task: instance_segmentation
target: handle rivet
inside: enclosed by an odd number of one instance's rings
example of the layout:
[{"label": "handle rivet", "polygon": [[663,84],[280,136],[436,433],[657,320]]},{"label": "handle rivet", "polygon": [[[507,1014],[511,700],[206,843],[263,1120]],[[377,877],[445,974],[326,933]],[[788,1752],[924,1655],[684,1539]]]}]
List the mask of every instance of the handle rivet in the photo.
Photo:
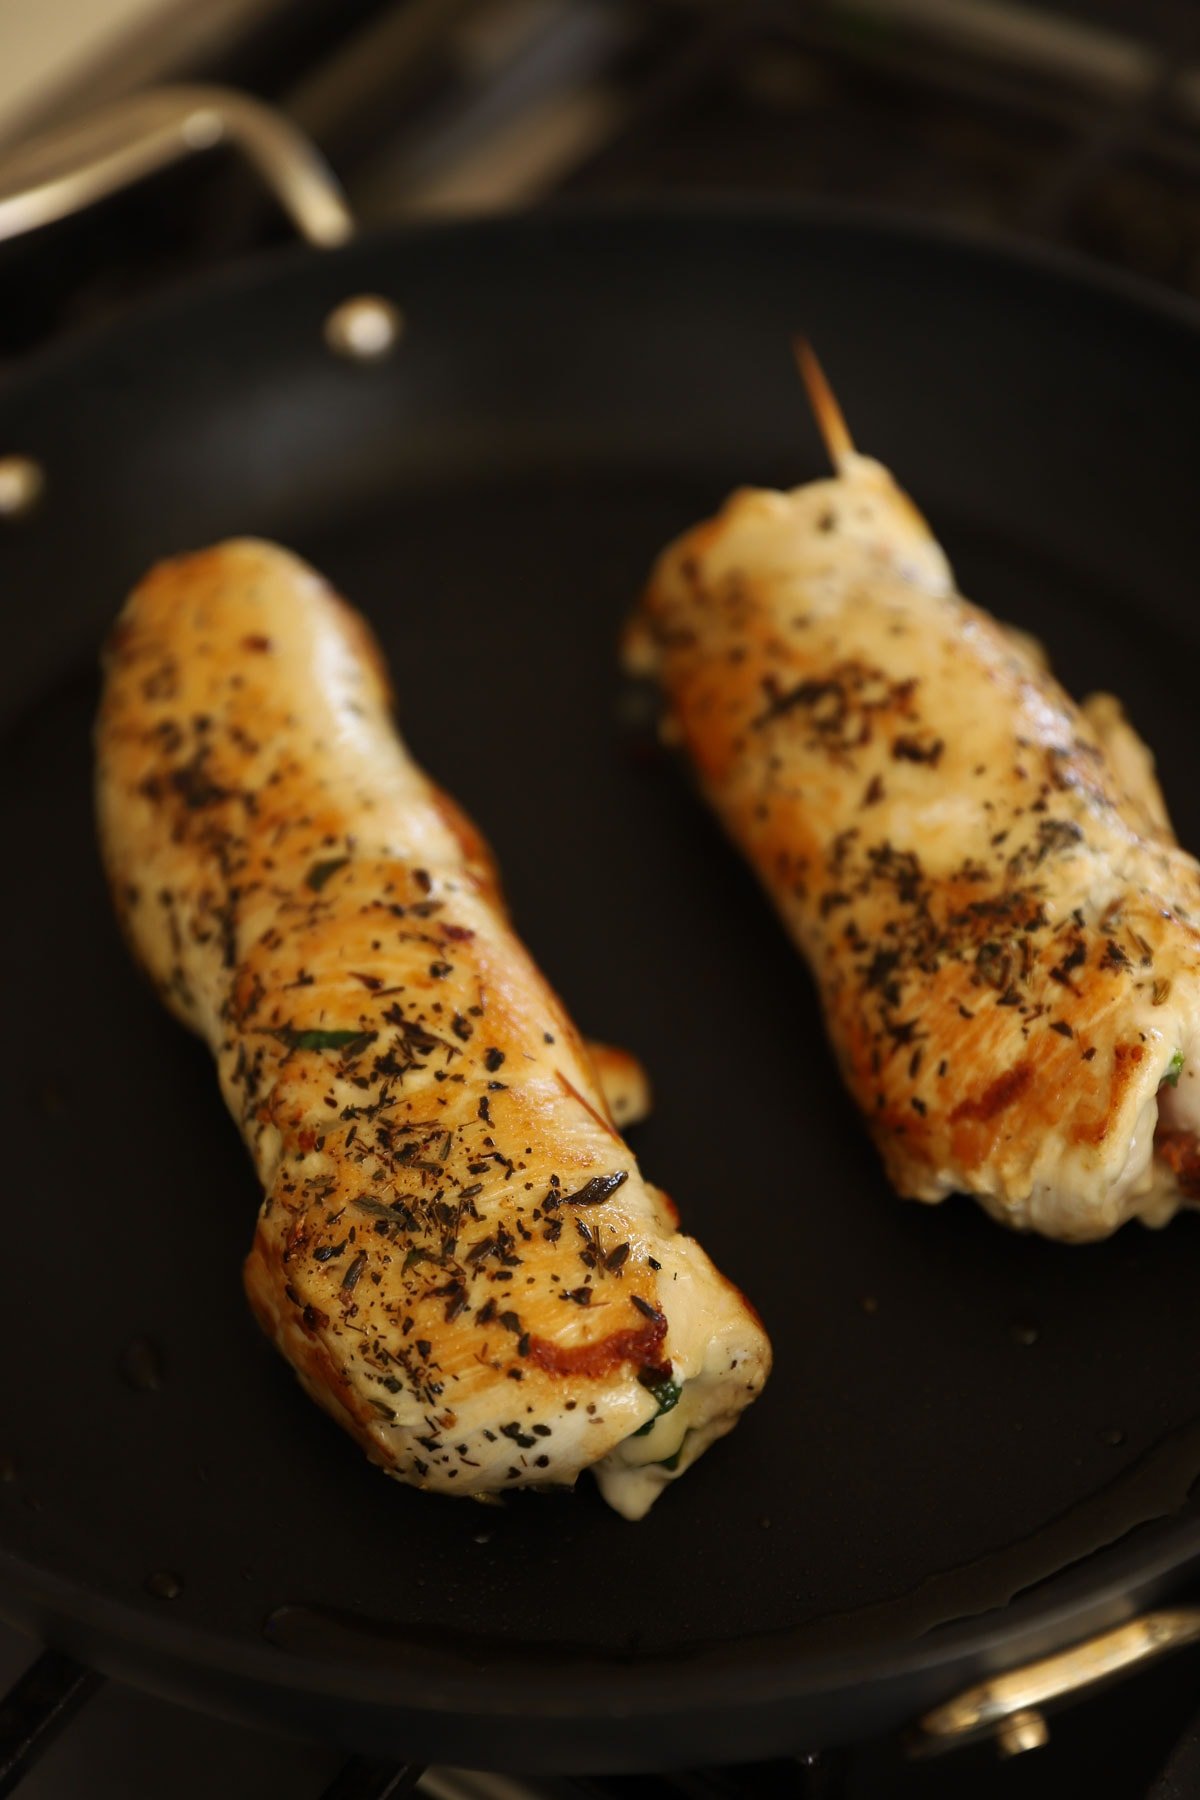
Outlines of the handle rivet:
[{"label": "handle rivet", "polygon": [[1049,1739],[1049,1728],[1045,1718],[1037,1709],[1025,1708],[1012,1714],[996,1731],[996,1744],[1002,1756],[1009,1757],[1043,1747]]},{"label": "handle rivet", "polygon": [[31,512],[42,494],[45,484],[44,472],[38,463],[26,456],[13,454],[0,457],[0,520],[21,518]]},{"label": "handle rivet", "polygon": [[195,111],[184,120],[182,134],[189,149],[202,150],[215,146],[223,136],[225,128],[220,112],[214,109],[202,108]]},{"label": "handle rivet", "polygon": [[327,345],[337,354],[354,361],[375,361],[387,356],[403,334],[404,320],[398,308],[383,296],[367,294],[352,297],[342,302],[329,313],[324,324],[324,335]]}]

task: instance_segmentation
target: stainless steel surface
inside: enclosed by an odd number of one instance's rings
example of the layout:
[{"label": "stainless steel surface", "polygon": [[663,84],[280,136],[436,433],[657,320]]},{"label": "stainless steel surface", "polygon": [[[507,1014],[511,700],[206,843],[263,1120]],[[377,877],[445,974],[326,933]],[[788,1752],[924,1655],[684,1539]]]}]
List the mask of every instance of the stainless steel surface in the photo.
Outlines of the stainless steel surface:
[{"label": "stainless steel surface", "polygon": [[0,242],[66,217],[195,152],[226,143],[238,149],[253,165],[304,238],[316,247],[333,247],[350,239],[356,226],[334,175],[313,145],[280,114],[251,97],[227,89],[204,87],[166,87],[133,96],[38,138],[0,157]]},{"label": "stainless steel surface", "polygon": [[0,145],[16,144],[91,109],[164,82],[194,78],[195,72],[218,65],[223,51],[295,5],[295,0],[205,0],[201,7],[187,0],[29,0],[25,5],[0,6]]},{"label": "stainless steel surface", "polygon": [[1154,1611],[1053,1655],[988,1678],[925,1715],[919,1722],[914,1747],[916,1753],[945,1749],[982,1734],[993,1734],[1002,1750],[1011,1755],[1046,1744],[1050,1730],[1040,1709],[1051,1702],[1072,1699],[1086,1689],[1200,1639],[1200,1605]]}]

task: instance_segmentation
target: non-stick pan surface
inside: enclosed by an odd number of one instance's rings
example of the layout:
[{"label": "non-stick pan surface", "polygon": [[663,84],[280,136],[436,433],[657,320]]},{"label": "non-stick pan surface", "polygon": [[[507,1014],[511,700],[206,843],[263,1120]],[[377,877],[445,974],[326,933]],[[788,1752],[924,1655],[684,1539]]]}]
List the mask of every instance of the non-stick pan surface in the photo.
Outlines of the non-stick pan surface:
[{"label": "non-stick pan surface", "polygon": [[[819,347],[861,444],[893,464],[946,542],[967,593],[1043,637],[1072,689],[1115,688],[1155,747],[1183,840],[1200,846],[1200,802],[1192,776],[1200,653],[1195,492],[1200,336],[1191,316],[1063,269],[907,231],[809,215],[549,218],[388,236],[329,257],[298,253],[232,276],[28,370],[0,398],[0,451],[35,455],[47,473],[40,511],[0,530],[5,1164],[0,1604],[95,1661],[166,1689],[424,1757],[515,1767],[652,1766],[768,1753],[895,1723],[978,1670],[1112,1617],[1200,1547],[1191,1482],[1200,1469],[1200,1221],[1076,1250],[1004,1234],[963,1200],[930,1210],[894,1198],[837,1082],[807,975],[679,771],[631,723],[613,653],[618,628],[658,547],[739,483],[795,483],[823,466],[789,362],[788,335],[802,325]],[[776,1373],[761,1404],[637,1527],[607,1512],[586,1480],[573,1498],[518,1495],[497,1511],[420,1495],[385,1481],[308,1401],[250,1321],[239,1284],[258,1194],[202,1050],[165,1017],[118,942],[93,848],[89,739],[98,641],[128,585],[156,556],[246,531],[280,538],[314,560],[368,613],[386,645],[412,749],[466,804],[498,847],[519,927],[586,1031],[635,1047],[653,1072],[658,1104],[636,1147],[721,1266],[754,1297],[776,1342]],[[367,289],[398,300],[408,328],[391,362],[353,367],[325,349],[320,324],[335,301]]]}]

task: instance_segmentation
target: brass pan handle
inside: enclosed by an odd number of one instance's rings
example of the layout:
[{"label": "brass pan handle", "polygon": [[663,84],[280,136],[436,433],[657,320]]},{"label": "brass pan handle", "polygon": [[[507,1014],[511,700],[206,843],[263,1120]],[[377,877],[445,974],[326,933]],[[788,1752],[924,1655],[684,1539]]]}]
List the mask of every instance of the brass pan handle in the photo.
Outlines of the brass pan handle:
[{"label": "brass pan handle", "polygon": [[924,1715],[917,1723],[910,1742],[915,1755],[950,1748],[970,1738],[991,1734],[1004,1754],[1013,1755],[1045,1744],[1050,1732],[1041,1707],[1054,1700],[1069,1698],[1100,1682],[1200,1640],[1200,1606],[1155,1610],[1055,1654],[982,1681]]},{"label": "brass pan handle", "polygon": [[237,148],[260,175],[301,235],[312,245],[326,249],[344,243],[354,235],[355,223],[333,172],[311,142],[279,113],[250,96],[221,87],[165,86],[135,94],[0,154],[0,242],[62,219],[191,154],[224,143]]}]

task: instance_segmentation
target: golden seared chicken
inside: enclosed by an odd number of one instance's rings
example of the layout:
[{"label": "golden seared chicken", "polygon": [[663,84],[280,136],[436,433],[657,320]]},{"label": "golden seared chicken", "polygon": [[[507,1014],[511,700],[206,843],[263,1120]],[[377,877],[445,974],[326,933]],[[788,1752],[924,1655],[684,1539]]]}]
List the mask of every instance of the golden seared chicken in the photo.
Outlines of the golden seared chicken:
[{"label": "golden seared chicken", "polygon": [[[99,815],[103,852],[124,931],[170,1008],[211,1045],[225,1098],[247,1141],[265,1194],[245,1280],[254,1311],[310,1392],[388,1472],[420,1488],[479,1496],[531,1484],[571,1484],[589,1466],[616,1510],[634,1519],[749,1405],[767,1377],[770,1347],[752,1310],[677,1224],[672,1204],[644,1180],[614,1125],[596,1064],[508,924],[489,853],[462,813],[413,764],[393,729],[381,655],[363,622],[311,569],[281,549],[246,540],[159,565],[130,598],[112,635],[97,734]],[[603,1052],[626,1113],[643,1104],[635,1064]]]},{"label": "golden seared chicken", "polygon": [[743,490],[661,556],[630,636],[630,660],[656,672],[667,698],[669,731],[687,746],[709,800],[757,872],[816,977],[834,1050],[899,1192],[931,1203],[965,1190],[1001,1222],[1068,1240],[1100,1239],[1133,1215],[1159,1225],[1200,1189],[1200,869],[1172,836],[1149,756],[1108,696],[1077,706],[1048,673],[1037,646],[961,598],[937,542],[884,467],[855,452],[812,359],[805,368],[837,474],[789,492]]}]

